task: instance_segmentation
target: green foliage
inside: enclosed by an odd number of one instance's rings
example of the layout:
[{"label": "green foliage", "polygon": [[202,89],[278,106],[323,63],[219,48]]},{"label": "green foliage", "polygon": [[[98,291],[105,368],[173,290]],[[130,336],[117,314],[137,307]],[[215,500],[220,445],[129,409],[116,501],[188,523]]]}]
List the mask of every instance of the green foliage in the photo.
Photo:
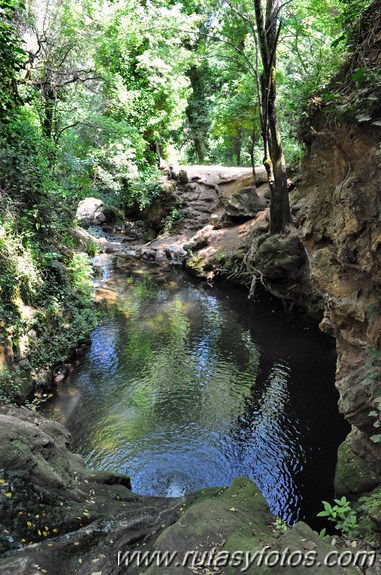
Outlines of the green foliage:
[{"label": "green foliage", "polygon": [[358,527],[356,512],[351,508],[350,503],[344,495],[341,499],[334,499],[335,505],[331,505],[329,502],[323,501],[324,510],[317,514],[318,517],[327,517],[329,521],[335,523],[335,529],[339,530],[344,535],[350,536],[355,534]]},{"label": "green foliage", "polygon": [[341,8],[340,15],[337,20],[343,25],[345,29],[351,33],[353,29],[354,24],[357,25],[361,16],[368,7],[372,4],[372,0],[356,0],[355,2],[352,0],[339,0],[339,5]]},{"label": "green foliage", "polygon": [[182,217],[183,215],[183,211],[181,207],[179,206],[174,206],[164,220],[163,225],[163,231],[166,233],[170,233]]},{"label": "green foliage", "polygon": [[362,540],[367,542],[367,544],[377,549],[379,548],[378,536],[374,529],[374,518],[379,516],[381,505],[381,492],[379,488],[359,498],[356,510],[358,514],[359,534]]},{"label": "green foliage", "polygon": [[284,532],[288,531],[289,527],[285,521],[278,517],[278,518],[275,519],[273,523],[274,528],[278,531]]},{"label": "green foliage", "polygon": [[99,252],[99,247],[97,243],[91,238],[88,238],[86,242],[86,253],[91,257],[95,257]]},{"label": "green foliage", "polygon": [[[0,274],[0,326],[16,342],[27,339],[33,368],[54,362],[75,344],[76,337],[87,334],[95,320],[91,302],[90,264],[84,255],[74,255],[70,232],[78,200],[90,195],[103,199],[105,204],[123,211],[126,207],[142,213],[161,195],[158,151],[164,159],[171,146],[182,152],[182,160],[248,165],[262,160],[256,76],[260,72],[251,27],[224,3],[193,1],[166,4],[160,0],[147,3],[134,0],[96,2],[92,0],[53,0],[44,4],[30,0],[26,6],[16,0],[0,0]],[[348,104],[339,89],[327,89],[327,83],[346,55],[346,42],[354,23],[369,5],[366,0],[356,3],[345,0],[294,0],[282,9],[282,36],[277,58],[277,85],[287,163],[298,163],[303,151],[296,138],[296,119],[308,112],[308,105],[317,89],[322,95],[320,101],[345,114],[350,110],[360,123],[370,121],[380,99],[378,69],[359,60],[353,67],[351,80],[354,95]],[[181,206],[175,205],[163,224],[168,232],[182,216]],[[375,360],[368,370],[376,406],[381,394],[375,388],[378,365]],[[233,5],[253,19],[253,4],[246,0]],[[196,255],[187,262],[201,272],[205,264]],[[234,266],[228,258],[217,256],[222,266]],[[94,256],[98,248],[89,241],[87,252]]]},{"label": "green foliage", "polygon": [[49,367],[69,357],[77,346],[88,338],[89,334],[96,325],[97,317],[91,297],[93,289],[91,280],[92,270],[87,254],[74,254],[67,260],[66,265],[54,259],[44,269],[44,282],[40,291],[36,296],[35,303],[39,310],[34,314],[31,327],[36,337],[30,342],[29,361],[32,367],[36,370],[42,367]]},{"label": "green foliage", "polygon": [[319,537],[324,541],[325,541],[329,538],[328,537],[327,533],[326,528],[323,528],[319,533]]},{"label": "green foliage", "polygon": [[10,403],[18,401],[22,397],[23,387],[28,380],[28,375],[19,371],[12,371],[5,367],[0,373],[0,402]]},{"label": "green foliage", "polygon": [[25,53],[21,47],[14,24],[14,18],[18,9],[22,9],[25,5],[15,0],[0,0],[0,68],[1,72],[0,81],[0,122],[7,121],[12,110],[21,103],[17,82],[18,76],[18,72],[22,67],[25,60]]},{"label": "green foliage", "polygon": [[147,170],[145,174],[138,178],[132,179],[127,182],[126,194],[125,195],[124,200],[126,204],[131,206],[137,204],[140,210],[142,210],[151,204],[162,194],[162,189],[159,180],[160,172],[154,168],[152,169]]}]

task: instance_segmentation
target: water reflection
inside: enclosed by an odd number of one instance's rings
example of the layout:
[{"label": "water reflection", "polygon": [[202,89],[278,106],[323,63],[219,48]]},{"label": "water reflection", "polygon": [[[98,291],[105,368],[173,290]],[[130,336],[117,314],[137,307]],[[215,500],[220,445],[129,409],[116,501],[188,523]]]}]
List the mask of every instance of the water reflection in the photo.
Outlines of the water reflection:
[{"label": "water reflection", "polygon": [[252,306],[248,315],[248,302],[243,296],[190,284],[186,278],[168,279],[159,273],[153,282],[145,269],[138,269],[138,274],[113,271],[108,266],[97,279],[97,297],[107,309],[104,321],[93,333],[91,349],[85,362],[48,408],[69,427],[74,439],[74,446],[84,457],[89,466],[129,473],[133,488],[137,493],[176,496],[208,486],[227,485],[237,476],[246,475],[255,481],[267,499],[273,512],[292,522],[304,514],[303,508],[306,491],[304,470],[316,459],[315,437],[310,430],[314,414],[300,411],[300,394],[294,394],[295,383],[305,375],[293,366],[300,351],[304,357],[308,346],[308,357],[314,368],[319,368],[332,386],[334,358],[329,363],[323,356],[320,333],[313,342],[314,349],[307,345],[303,327],[290,326],[289,321],[280,311],[276,317],[262,307]]}]

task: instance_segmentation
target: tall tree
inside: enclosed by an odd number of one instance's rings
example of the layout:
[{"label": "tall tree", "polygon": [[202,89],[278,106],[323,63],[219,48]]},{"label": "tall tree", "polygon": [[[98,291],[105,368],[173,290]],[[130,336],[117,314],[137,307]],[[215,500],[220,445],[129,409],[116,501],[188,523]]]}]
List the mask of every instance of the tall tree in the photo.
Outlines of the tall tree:
[{"label": "tall tree", "polygon": [[[226,0],[231,10],[247,23],[254,40],[255,52],[255,63],[249,65],[256,79],[257,93],[264,154],[264,165],[266,169],[271,190],[270,209],[270,234],[286,232],[292,221],[289,204],[286,165],[282,145],[281,134],[277,112],[276,59],[281,27],[280,13],[286,2],[279,0],[266,0],[265,7],[263,0],[254,0],[254,13],[252,18],[246,9],[241,9],[231,0]],[[238,52],[243,53],[239,47]]]},{"label": "tall tree", "polygon": [[262,136],[265,154],[264,163],[268,176],[271,191],[270,208],[270,233],[280,233],[286,230],[291,221],[291,216],[289,204],[288,189],[286,167],[282,146],[281,136],[277,113],[276,96],[276,64],[277,48],[280,35],[281,23],[278,18],[283,5],[282,0],[267,0],[265,15],[261,0],[254,0],[255,14],[259,46],[263,69],[260,81],[259,97],[260,103],[260,113]]}]

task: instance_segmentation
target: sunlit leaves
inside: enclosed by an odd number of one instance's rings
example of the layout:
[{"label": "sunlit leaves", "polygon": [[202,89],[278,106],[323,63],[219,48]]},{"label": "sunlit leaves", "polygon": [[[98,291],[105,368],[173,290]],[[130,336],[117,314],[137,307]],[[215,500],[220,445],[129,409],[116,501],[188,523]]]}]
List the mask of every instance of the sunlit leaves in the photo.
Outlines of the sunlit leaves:
[{"label": "sunlit leaves", "polygon": [[21,103],[17,84],[18,72],[22,66],[26,58],[25,53],[20,44],[20,40],[17,35],[13,20],[18,9],[22,9],[22,4],[14,0],[0,0],[0,68],[1,72],[0,81],[0,120],[3,121],[8,119],[11,110]]}]

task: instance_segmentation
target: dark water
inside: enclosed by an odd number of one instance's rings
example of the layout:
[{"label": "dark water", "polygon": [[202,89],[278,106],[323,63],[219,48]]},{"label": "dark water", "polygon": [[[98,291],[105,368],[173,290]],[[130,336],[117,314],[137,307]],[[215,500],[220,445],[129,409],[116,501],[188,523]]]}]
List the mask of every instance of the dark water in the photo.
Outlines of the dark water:
[{"label": "dark water", "polygon": [[129,474],[135,493],[177,496],[209,486],[227,486],[237,476],[247,475],[257,483],[274,513],[291,523],[300,518],[306,518],[311,522],[321,507],[321,499],[333,499],[332,485],[337,447],[346,434],[346,427],[337,412],[337,395],[334,387],[335,355],[334,342],[319,332],[316,326],[298,316],[285,313],[280,304],[264,294],[255,302],[248,302],[246,291],[236,287],[210,287],[180,275],[167,277],[160,272],[139,268],[132,270],[109,270],[110,261],[106,259],[102,269],[103,276],[98,282],[98,298],[107,310],[104,322],[93,332],[91,349],[86,359],[60,391],[58,397],[45,409],[66,424],[73,436],[74,449],[82,454],[89,467],[108,469]]}]

